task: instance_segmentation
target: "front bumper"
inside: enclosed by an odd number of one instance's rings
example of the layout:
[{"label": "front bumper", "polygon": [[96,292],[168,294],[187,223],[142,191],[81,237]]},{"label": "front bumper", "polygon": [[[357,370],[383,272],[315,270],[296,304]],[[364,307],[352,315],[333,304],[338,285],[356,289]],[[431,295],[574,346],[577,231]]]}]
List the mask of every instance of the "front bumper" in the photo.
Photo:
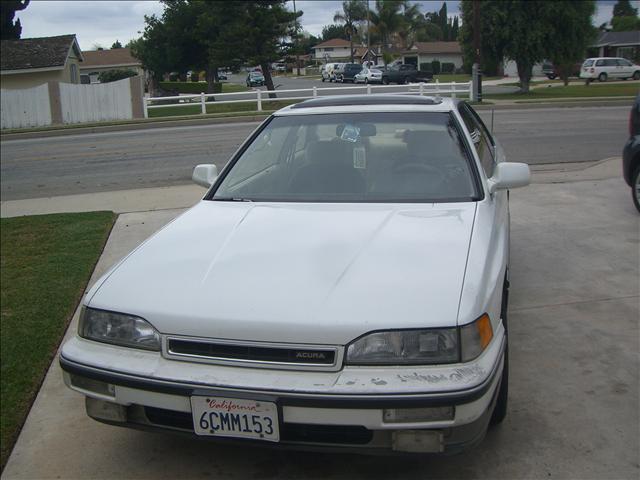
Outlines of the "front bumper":
[{"label": "front bumper", "polygon": [[[407,446],[406,435],[412,432],[430,435],[430,442],[416,450],[427,453],[455,453],[474,445],[483,438],[493,409],[502,374],[505,338],[501,330],[492,343],[473,365],[446,367],[429,367],[396,369],[346,368],[339,372],[306,372],[255,370],[250,368],[194,364],[163,359],[159,353],[125,350],[132,358],[119,358],[110,352],[111,363],[95,355],[95,350],[116,350],[122,354],[123,349],[75,338],[64,346],[60,359],[66,385],[87,396],[89,416],[107,423],[156,430],[167,430],[194,435],[190,399],[194,395],[207,395],[243,399],[261,399],[276,402],[280,413],[281,446],[352,449],[363,451],[416,451]],[[405,409],[435,407],[454,406],[454,418],[396,423],[384,422],[384,409]],[[178,376],[179,371],[208,370],[208,379],[195,374]],[[137,372],[123,367],[137,364],[148,366],[150,370]],[[140,359],[151,354],[160,357],[154,365]],[[90,361],[109,367],[91,365],[88,358],[80,358],[93,350]],[[404,432],[404,442],[398,442],[398,432]],[[226,374],[235,375],[235,382],[228,381]],[[257,443],[250,440],[232,440],[243,443]],[[375,381],[366,387],[364,378]],[[250,374],[254,376],[253,385],[249,385]]]}]

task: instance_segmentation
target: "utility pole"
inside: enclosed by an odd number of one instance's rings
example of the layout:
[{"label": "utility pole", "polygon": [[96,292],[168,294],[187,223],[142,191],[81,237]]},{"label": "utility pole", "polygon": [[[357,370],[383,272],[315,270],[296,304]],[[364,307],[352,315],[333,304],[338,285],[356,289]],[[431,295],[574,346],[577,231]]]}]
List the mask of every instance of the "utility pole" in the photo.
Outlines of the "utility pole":
[{"label": "utility pole", "polygon": [[472,67],[472,95],[473,101],[480,102],[482,101],[482,73],[480,65],[481,65],[481,34],[480,27],[481,29],[480,12],[480,0],[473,0],[473,39],[474,59],[474,63]]},{"label": "utility pole", "polygon": [[[370,15],[369,4],[369,0],[366,1],[367,4],[366,6],[367,20],[367,55],[369,61],[371,59],[371,55],[370,34]],[[377,60],[374,62],[377,63]]]},{"label": "utility pole", "polygon": [[296,4],[295,0],[293,0],[294,16],[294,42],[294,46],[296,53],[296,62],[297,76],[300,76],[300,61],[299,57],[298,38],[298,24],[297,17]]}]

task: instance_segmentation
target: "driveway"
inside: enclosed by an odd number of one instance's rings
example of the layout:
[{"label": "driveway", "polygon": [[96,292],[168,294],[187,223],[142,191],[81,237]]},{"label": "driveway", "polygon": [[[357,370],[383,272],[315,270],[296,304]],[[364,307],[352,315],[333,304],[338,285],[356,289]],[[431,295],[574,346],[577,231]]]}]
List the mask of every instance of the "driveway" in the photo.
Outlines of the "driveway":
[{"label": "driveway", "polygon": [[[373,457],[344,454],[322,454],[224,446],[168,434],[151,434],[99,424],[85,417],[82,396],[64,388],[57,361],[52,365],[8,463],[2,478],[191,478],[242,479],[321,478],[332,479],[413,478],[638,478],[640,472],[638,460],[639,274],[640,217],[632,205],[628,188],[619,176],[619,158],[587,169],[559,172],[560,167],[549,167],[535,176],[538,183],[511,193],[512,243],[512,294],[510,312],[510,348],[511,372],[509,412],[504,425],[490,431],[483,443],[466,455],[447,458],[403,457]],[[183,210],[165,210],[120,215],[95,273],[102,273],[138,243]]]}]

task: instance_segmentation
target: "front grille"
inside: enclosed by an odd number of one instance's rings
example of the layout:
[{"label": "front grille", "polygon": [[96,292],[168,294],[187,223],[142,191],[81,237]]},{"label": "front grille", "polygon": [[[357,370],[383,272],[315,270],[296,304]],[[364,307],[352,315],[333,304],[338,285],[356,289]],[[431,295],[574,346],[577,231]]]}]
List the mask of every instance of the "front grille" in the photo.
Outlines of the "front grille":
[{"label": "front grille", "polygon": [[[346,445],[364,445],[370,442],[374,432],[362,426],[340,425],[321,425],[305,424],[283,423],[280,428],[280,437],[282,442],[335,444]],[[175,411],[151,407],[144,407],[145,414],[150,423],[161,426],[193,431],[192,413]]]},{"label": "front grille", "polygon": [[168,347],[168,354],[173,355],[195,357],[209,359],[287,364],[330,366],[335,365],[336,357],[336,351],[331,349],[300,348],[290,347],[276,347],[200,340],[170,338],[167,343]]}]

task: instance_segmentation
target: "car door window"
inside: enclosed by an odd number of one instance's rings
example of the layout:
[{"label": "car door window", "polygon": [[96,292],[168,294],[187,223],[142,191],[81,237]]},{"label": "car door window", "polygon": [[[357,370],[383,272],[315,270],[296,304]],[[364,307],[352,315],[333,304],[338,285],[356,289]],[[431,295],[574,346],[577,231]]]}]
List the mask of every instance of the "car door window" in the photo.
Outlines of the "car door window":
[{"label": "car door window", "polygon": [[494,151],[494,142],[488,131],[479,116],[464,103],[460,103],[459,111],[464,123],[469,131],[475,148],[487,177],[492,177],[495,164]]}]

